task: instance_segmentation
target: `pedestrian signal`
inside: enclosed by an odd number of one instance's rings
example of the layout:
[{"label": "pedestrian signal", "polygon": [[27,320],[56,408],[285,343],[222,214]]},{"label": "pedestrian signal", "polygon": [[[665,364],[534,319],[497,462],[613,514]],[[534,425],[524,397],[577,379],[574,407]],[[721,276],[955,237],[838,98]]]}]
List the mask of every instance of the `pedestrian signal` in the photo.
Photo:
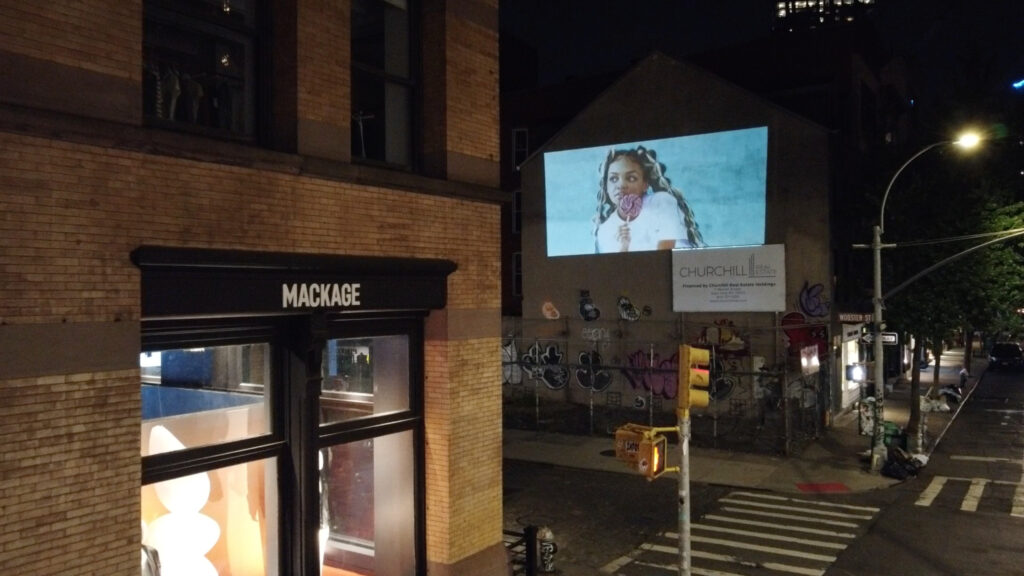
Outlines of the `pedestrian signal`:
[{"label": "pedestrian signal", "polygon": [[629,467],[643,475],[650,481],[668,472],[679,471],[679,467],[667,467],[668,447],[667,438],[661,433],[672,432],[678,432],[678,428],[672,427],[666,427],[658,428],[631,423],[627,423],[615,431],[615,453],[617,458],[622,461]]},{"label": "pedestrian signal", "polygon": [[710,370],[710,353],[708,349],[698,348],[687,345],[681,345],[679,352],[679,372],[678,376],[679,396],[679,408],[685,410],[695,407],[703,408],[708,406],[709,402]]},{"label": "pedestrian signal", "polygon": [[616,458],[623,462],[629,467],[634,470],[639,470],[639,466],[641,445],[644,441],[650,428],[632,424],[628,424],[617,429],[615,435],[615,450]]},{"label": "pedestrian signal", "polygon": [[657,478],[666,472],[667,452],[667,438],[662,435],[655,435],[645,438],[641,443],[639,453],[638,469],[649,481]]}]

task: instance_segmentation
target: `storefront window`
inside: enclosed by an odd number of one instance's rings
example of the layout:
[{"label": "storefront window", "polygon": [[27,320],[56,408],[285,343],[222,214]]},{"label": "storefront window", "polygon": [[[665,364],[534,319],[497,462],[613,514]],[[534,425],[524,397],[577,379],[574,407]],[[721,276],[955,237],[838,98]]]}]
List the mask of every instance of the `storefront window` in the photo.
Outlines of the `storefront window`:
[{"label": "storefront window", "polygon": [[366,416],[410,409],[409,386],[409,344],[407,335],[393,335],[368,338],[332,339],[327,341],[322,370],[323,376],[321,395],[321,424],[328,424]]},{"label": "storefront window", "polygon": [[332,446],[320,451],[321,531],[320,536],[322,576],[368,576],[382,574],[416,574],[413,434],[410,430],[380,437]]},{"label": "storefront window", "polygon": [[269,344],[256,343],[143,352],[140,356],[140,369],[142,381],[142,456],[152,454],[147,437],[154,426],[159,425],[170,431],[185,448],[216,444],[267,434],[270,430],[267,391],[270,374]]},{"label": "storefront window", "polygon": [[[143,486],[141,493],[142,523],[142,575],[166,576],[270,576],[278,573],[279,560],[277,519],[278,511],[276,459],[270,458],[188,475]],[[150,440],[173,445],[178,440],[165,428],[157,426]]]}]

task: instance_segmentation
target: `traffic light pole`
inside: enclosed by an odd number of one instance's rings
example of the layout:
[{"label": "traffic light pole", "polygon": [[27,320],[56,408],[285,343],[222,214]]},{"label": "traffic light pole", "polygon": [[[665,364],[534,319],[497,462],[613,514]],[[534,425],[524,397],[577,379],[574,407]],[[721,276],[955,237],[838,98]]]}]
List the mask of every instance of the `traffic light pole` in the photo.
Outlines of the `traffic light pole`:
[{"label": "traffic light pole", "polygon": [[688,408],[679,408],[678,413],[678,428],[681,451],[681,459],[679,473],[678,502],[679,542],[678,546],[679,552],[679,576],[690,576],[691,572],[690,565],[691,554],[690,543],[690,518],[689,459],[690,417]]}]

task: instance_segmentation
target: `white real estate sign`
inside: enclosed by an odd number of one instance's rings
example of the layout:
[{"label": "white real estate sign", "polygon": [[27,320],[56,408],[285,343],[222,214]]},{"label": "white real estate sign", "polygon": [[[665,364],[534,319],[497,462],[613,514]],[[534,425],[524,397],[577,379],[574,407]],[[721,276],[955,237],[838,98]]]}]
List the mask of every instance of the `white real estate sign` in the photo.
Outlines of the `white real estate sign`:
[{"label": "white real estate sign", "polygon": [[785,276],[785,245],[765,245],[748,247],[713,249],[691,249],[673,250],[672,255],[673,289],[673,311],[678,312],[776,312],[785,310],[786,285]]}]

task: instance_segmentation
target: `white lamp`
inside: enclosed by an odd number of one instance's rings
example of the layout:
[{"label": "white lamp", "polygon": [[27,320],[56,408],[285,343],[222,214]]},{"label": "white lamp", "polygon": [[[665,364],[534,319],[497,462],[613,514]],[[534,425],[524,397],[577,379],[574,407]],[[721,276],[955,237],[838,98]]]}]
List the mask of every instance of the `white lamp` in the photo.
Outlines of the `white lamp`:
[{"label": "white lamp", "polygon": [[[152,521],[145,532],[144,543],[158,550],[160,558],[162,576],[218,576],[217,568],[204,556],[216,545],[222,530],[216,521],[200,512],[209,499],[211,485],[208,474],[204,472],[161,482],[154,485],[158,499],[169,512]],[[184,449],[184,445],[165,427],[157,425],[150,432],[149,455]]]}]

